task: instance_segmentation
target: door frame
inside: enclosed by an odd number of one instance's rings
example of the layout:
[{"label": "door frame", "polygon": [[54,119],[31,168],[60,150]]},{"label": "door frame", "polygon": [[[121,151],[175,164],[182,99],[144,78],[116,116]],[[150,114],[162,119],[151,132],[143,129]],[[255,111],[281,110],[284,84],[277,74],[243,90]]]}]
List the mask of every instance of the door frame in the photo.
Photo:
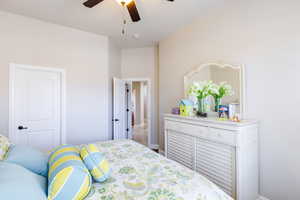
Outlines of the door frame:
[{"label": "door frame", "polygon": [[14,85],[16,79],[15,74],[16,69],[22,69],[38,71],[54,72],[60,75],[61,87],[61,104],[60,125],[61,123],[60,132],[60,143],[62,144],[66,144],[66,76],[65,69],[59,68],[55,68],[36,66],[27,65],[11,63],[9,65],[9,137],[12,141],[16,141],[15,124],[15,114],[14,101],[15,99],[14,94],[15,90]]},{"label": "door frame", "polygon": [[[155,146],[151,144],[152,128],[152,114],[153,116],[152,109],[152,103],[151,94],[152,90],[151,79],[149,78],[128,78],[123,80],[130,83],[131,85],[133,81],[134,82],[147,82],[148,89],[147,94],[147,108],[148,114],[147,112],[148,132],[148,140],[147,138],[148,147],[151,148],[156,149],[153,147]],[[130,130],[133,137],[132,131],[134,130]],[[132,92],[132,91],[133,90],[129,91]]]}]

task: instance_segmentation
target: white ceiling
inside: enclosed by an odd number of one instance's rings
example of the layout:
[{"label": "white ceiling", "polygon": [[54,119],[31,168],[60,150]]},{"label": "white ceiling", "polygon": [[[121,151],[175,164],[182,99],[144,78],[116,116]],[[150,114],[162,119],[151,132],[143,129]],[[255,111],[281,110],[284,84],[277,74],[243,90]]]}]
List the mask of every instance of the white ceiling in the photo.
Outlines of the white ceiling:
[{"label": "white ceiling", "polygon": [[[210,8],[216,6],[224,0],[175,0],[175,2],[169,2],[165,0],[136,0],[137,6],[142,19],[140,22],[132,23],[130,19],[126,29],[127,33],[125,37],[121,35],[123,10],[116,0],[106,0],[92,9],[86,8],[81,4],[86,0],[0,0],[0,9],[14,13],[36,18],[42,20],[98,34],[111,36],[120,47],[136,47],[147,46],[155,44],[160,40],[181,27],[192,22],[196,18],[200,16]],[[138,39],[134,38],[134,34],[140,35]],[[128,11],[125,16],[129,19]]]}]

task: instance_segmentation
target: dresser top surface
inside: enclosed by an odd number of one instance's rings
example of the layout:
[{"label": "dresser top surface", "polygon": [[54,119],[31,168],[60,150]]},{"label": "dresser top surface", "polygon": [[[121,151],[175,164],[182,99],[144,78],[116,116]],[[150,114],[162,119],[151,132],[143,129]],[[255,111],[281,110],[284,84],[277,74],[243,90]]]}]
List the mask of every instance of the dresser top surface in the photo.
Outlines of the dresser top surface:
[{"label": "dresser top surface", "polygon": [[185,120],[202,123],[207,123],[223,125],[235,127],[240,127],[252,125],[256,125],[258,122],[257,120],[253,120],[249,119],[241,120],[241,122],[235,122],[227,120],[225,121],[219,120],[218,118],[214,117],[203,118],[201,117],[191,117],[183,116],[172,114],[164,114],[165,119],[170,119]]}]

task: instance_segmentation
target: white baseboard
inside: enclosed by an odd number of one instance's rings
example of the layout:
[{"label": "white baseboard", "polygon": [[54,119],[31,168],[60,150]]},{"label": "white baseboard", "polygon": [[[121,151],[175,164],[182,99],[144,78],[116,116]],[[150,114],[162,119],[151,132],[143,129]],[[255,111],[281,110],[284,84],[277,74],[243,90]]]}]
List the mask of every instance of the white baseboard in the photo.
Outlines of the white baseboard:
[{"label": "white baseboard", "polygon": [[262,196],[258,196],[260,197],[256,200],[271,200],[267,198]]}]

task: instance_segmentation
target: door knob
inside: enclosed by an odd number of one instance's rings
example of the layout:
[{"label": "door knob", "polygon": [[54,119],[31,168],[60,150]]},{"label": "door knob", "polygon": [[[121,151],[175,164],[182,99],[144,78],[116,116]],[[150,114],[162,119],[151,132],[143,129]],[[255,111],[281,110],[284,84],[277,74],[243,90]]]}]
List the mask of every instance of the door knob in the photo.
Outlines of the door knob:
[{"label": "door knob", "polygon": [[18,129],[21,130],[28,129],[28,127],[20,126],[18,126]]},{"label": "door knob", "polygon": [[115,122],[118,122],[120,120],[118,119],[114,119]]}]

